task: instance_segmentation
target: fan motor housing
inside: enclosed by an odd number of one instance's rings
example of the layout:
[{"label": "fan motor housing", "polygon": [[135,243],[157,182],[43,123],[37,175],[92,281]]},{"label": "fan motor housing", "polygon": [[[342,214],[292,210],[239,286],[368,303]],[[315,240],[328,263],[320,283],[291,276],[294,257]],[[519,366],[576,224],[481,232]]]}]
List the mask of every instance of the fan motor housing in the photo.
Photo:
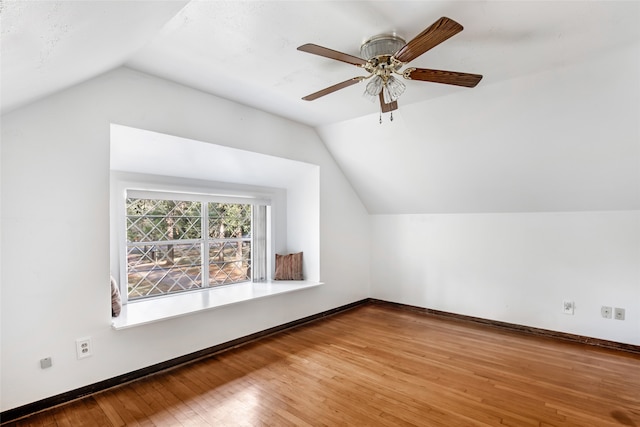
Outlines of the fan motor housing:
[{"label": "fan motor housing", "polygon": [[404,39],[394,34],[382,34],[370,38],[361,45],[360,51],[360,55],[363,59],[370,60],[377,57],[390,57],[406,44]]}]

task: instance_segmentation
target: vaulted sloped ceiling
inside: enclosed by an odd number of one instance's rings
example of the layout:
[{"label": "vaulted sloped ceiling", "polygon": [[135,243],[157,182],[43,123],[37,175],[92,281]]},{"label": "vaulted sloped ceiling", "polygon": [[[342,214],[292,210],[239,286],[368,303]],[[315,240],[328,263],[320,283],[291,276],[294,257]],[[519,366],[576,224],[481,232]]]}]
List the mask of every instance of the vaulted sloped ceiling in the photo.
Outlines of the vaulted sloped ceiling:
[{"label": "vaulted sloped ceiling", "polygon": [[40,1],[10,0],[0,3],[1,43],[2,54],[1,73],[2,84],[1,105],[3,113],[42,97],[71,86],[121,65],[153,38],[171,18],[183,8],[187,1],[152,2],[120,1]]},{"label": "vaulted sloped ceiling", "polygon": [[[315,127],[371,213],[487,212],[640,209],[640,2],[590,1],[551,2],[459,1],[363,1],[345,2],[323,1],[77,1],[4,1],[0,7],[2,30],[2,113],[120,66],[129,67]],[[380,125],[378,107],[362,96],[364,84],[355,85],[312,102],[302,101],[300,97],[363,73],[355,66],[296,51],[298,45],[314,43],[357,56],[361,42],[376,34],[393,32],[410,39],[443,15],[462,23],[465,30],[411,62],[413,66],[483,74],[484,78],[475,89],[410,81],[391,122],[387,113]]]}]

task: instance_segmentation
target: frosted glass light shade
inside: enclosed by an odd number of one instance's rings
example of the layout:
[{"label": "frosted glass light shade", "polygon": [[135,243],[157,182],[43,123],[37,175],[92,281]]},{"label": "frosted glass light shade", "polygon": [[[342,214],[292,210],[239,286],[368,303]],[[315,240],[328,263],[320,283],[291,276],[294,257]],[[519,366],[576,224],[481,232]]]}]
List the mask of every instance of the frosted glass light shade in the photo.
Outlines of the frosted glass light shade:
[{"label": "frosted glass light shade", "polygon": [[376,101],[381,90],[382,90],[383,82],[382,78],[379,76],[374,76],[371,81],[367,84],[365,90],[364,95],[369,98],[372,102]]}]

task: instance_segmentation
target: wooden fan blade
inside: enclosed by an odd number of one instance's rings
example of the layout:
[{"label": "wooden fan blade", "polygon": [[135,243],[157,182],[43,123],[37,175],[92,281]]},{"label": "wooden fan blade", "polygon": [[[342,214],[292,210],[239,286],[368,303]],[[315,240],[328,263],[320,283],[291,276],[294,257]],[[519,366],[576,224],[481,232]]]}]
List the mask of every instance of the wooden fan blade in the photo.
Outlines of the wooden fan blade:
[{"label": "wooden fan blade", "polygon": [[393,56],[399,61],[405,63],[409,62],[456,34],[463,30],[462,25],[446,17],[441,18],[397,51]]},{"label": "wooden fan blade", "polygon": [[368,62],[361,58],[340,52],[327,48],[313,44],[306,44],[297,48],[297,50],[333,59],[354,65],[358,66],[362,66]]},{"label": "wooden fan blade", "polygon": [[360,82],[360,81],[364,79],[363,77],[355,77],[345,81],[326,88],[312,94],[306,96],[301,99],[311,101],[326,95]]},{"label": "wooden fan blade", "polygon": [[466,73],[418,68],[411,68],[404,71],[404,77],[411,80],[416,80],[447,84],[473,88],[479,83],[483,76],[482,75]]},{"label": "wooden fan blade", "polygon": [[389,104],[385,103],[384,98],[382,90],[379,94],[379,98],[381,107],[381,111],[384,113],[392,111],[397,109],[398,108],[397,101],[394,101],[390,103]]}]

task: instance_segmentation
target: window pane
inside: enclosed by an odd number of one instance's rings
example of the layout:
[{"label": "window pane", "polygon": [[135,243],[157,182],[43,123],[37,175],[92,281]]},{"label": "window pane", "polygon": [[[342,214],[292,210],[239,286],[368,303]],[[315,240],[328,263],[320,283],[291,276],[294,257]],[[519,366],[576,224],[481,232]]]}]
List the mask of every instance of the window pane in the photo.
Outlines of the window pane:
[{"label": "window pane", "polygon": [[[133,300],[220,285],[251,281],[252,244],[251,239],[252,215],[252,205],[248,204],[207,202],[207,206],[197,201],[166,200],[129,197],[126,201],[127,241],[127,269],[128,299]],[[202,234],[203,224],[208,236]],[[210,277],[203,277],[203,273]]]},{"label": "window pane", "polygon": [[126,202],[127,222],[127,241],[132,242],[152,242],[172,240],[197,239],[201,238],[201,206],[200,202],[163,200],[155,200],[128,198]]},{"label": "window pane", "polygon": [[208,233],[210,238],[217,239],[251,237],[251,204],[215,203],[208,203],[209,219],[209,228]]},{"label": "window pane", "polygon": [[128,298],[132,299],[202,288],[201,265],[202,256],[200,243],[192,244],[169,244],[155,245],[136,244],[127,246]]},{"label": "window pane", "polygon": [[222,241],[210,243],[209,252],[209,265],[210,285],[212,286],[247,281],[251,279],[251,242],[248,240],[237,240],[235,241]]}]

